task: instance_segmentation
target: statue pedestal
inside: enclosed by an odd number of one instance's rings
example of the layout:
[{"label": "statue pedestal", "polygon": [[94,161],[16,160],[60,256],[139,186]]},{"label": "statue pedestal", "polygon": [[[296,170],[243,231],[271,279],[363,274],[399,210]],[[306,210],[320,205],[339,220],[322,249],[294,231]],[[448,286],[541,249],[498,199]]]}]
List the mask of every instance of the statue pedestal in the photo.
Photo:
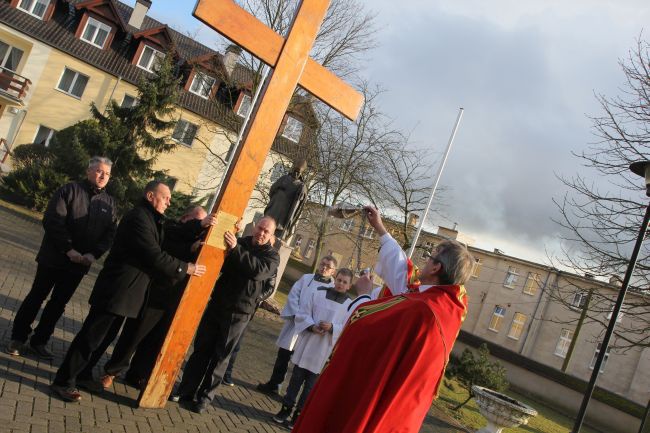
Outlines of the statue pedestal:
[{"label": "statue pedestal", "polygon": [[276,282],[273,294],[277,291],[280,282],[283,274],[285,270],[289,259],[293,250],[287,243],[283,241],[278,239],[274,247],[278,252],[280,256],[280,261],[277,272]]}]

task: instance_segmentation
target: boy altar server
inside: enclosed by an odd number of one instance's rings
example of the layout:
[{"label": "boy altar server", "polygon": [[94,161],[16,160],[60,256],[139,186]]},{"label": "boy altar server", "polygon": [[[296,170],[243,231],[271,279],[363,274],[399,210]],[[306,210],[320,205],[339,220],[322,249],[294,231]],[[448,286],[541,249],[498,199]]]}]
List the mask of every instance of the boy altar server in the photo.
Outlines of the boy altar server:
[{"label": "boy altar server", "polygon": [[267,394],[278,395],[282,384],[284,382],[288,367],[300,330],[296,329],[295,318],[305,300],[311,296],[314,290],[319,287],[332,287],[334,283],[333,276],[337,266],[337,261],[332,255],[326,255],[320,261],[317,273],[304,275],[294,283],[288,295],[287,302],[280,315],[285,323],[275,344],[279,347],[271,377],[267,382],[258,384],[257,389]]},{"label": "boy altar server", "polygon": [[[350,289],[353,276],[352,270],[344,268],[337,272],[335,279],[334,287],[323,286],[319,287],[306,298],[301,310],[296,316],[295,320],[296,330],[300,332],[291,360],[295,366],[279,413],[274,416],[274,421],[287,425],[291,429],[298,416],[311,389],[315,383],[327,360],[344,326],[348,316],[347,306],[351,301],[346,292]],[[291,421],[287,422],[295,403],[300,387],[304,387]]]}]

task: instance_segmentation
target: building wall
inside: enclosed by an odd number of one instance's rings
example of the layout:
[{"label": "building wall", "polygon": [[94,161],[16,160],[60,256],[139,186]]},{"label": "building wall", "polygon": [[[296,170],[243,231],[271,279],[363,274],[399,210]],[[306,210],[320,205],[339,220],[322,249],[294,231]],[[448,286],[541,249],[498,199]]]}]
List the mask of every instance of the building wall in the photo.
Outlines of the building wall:
[{"label": "building wall", "polygon": [[[474,275],[466,285],[469,301],[469,310],[462,329],[551,367],[561,369],[565,359],[555,354],[562,329],[575,330],[580,310],[573,310],[552,299],[548,294],[556,287],[561,287],[565,293],[592,288],[600,293],[613,298],[616,292],[614,287],[602,282],[561,272],[553,268],[502,254],[470,247],[470,251],[480,264],[474,271]],[[646,374],[650,366],[650,350],[631,349],[624,352],[611,351],[603,373],[599,377],[598,385],[624,396],[644,406],[650,397],[650,375]],[[345,225],[343,221],[329,218],[329,229],[324,237],[323,254],[330,252],[342,258],[340,266],[351,266],[356,270],[357,243],[360,218],[356,218],[350,231],[341,230]],[[589,367],[604,329],[600,324],[586,322],[580,332],[566,372],[588,381],[593,371]],[[301,247],[295,249],[301,253],[294,256],[310,266],[316,256],[305,257],[310,238],[316,240],[316,229],[324,212],[310,207],[310,212],[298,227],[292,245],[302,237]],[[371,266],[376,262],[379,243],[376,234],[372,240],[364,239],[362,247],[362,267]],[[434,245],[444,238],[435,234],[423,232],[417,245]],[[525,321],[519,335],[509,336],[516,313],[524,314]],[[497,305],[506,310],[497,331],[489,329]],[[539,274],[539,280],[533,285],[535,289],[533,295],[523,292],[531,274]],[[422,266],[425,260],[422,248],[416,248],[413,258],[416,265]],[[517,268],[517,281],[506,280],[511,268]],[[394,223],[386,221],[388,231],[394,230]],[[446,230],[447,235],[456,236],[453,230]],[[602,320],[606,322],[606,312],[602,312]],[[623,316],[624,323],[631,320]]]}]

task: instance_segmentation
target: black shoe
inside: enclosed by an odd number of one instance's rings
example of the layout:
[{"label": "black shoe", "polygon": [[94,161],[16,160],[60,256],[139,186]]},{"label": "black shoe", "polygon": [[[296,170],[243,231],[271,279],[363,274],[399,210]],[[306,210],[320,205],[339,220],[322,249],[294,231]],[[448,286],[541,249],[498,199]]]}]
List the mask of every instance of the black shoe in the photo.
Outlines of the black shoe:
[{"label": "black shoe", "polygon": [[263,393],[269,395],[274,395],[279,396],[280,386],[281,385],[276,385],[269,382],[265,383],[262,383],[258,384],[256,388]]},{"label": "black shoe", "polygon": [[223,379],[221,383],[222,384],[226,386],[233,387],[235,385],[231,378],[223,378]]},{"label": "black shoe", "polygon": [[22,353],[24,353],[24,343],[21,342],[17,340],[11,340],[9,344],[5,347],[5,352],[12,356],[21,356]]},{"label": "black shoe", "polygon": [[291,414],[292,408],[292,407],[284,405],[282,405],[282,407],[280,411],[274,416],[273,415],[273,419],[276,423],[283,424],[288,420]]},{"label": "black shoe", "polygon": [[81,393],[75,388],[71,388],[64,386],[54,384],[50,384],[50,389],[63,400],[67,402],[79,402],[82,398]]},{"label": "black shoe", "polygon": [[209,402],[205,400],[200,400],[196,402],[190,407],[191,411],[198,414],[202,414],[205,413],[209,405]]},{"label": "black shoe", "polygon": [[29,347],[30,347],[31,351],[36,354],[39,359],[44,360],[52,360],[54,359],[54,355],[44,346],[46,345],[39,344],[35,345],[35,344],[30,343]]},{"label": "black shoe", "polygon": [[294,426],[297,421],[300,414],[300,410],[296,410],[291,418],[286,424],[287,428],[290,430],[292,430]]}]

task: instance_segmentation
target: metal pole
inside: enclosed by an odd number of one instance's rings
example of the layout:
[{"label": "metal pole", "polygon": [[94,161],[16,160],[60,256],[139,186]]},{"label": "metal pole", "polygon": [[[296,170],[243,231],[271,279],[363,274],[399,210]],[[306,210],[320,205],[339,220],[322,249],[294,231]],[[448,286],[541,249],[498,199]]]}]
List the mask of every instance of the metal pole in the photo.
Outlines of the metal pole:
[{"label": "metal pole", "polygon": [[220,192],[227,173],[232,163],[236,151],[240,144],[245,130],[249,122],[260,93],[262,88],[264,85],[270,71],[270,67],[265,64],[262,70],[261,79],[256,89],[253,97],[251,101],[251,106],[241,126],[236,140],[229,152],[225,167],[219,183],[215,190],[214,195],[209,204],[208,211],[212,211]]},{"label": "metal pole", "polygon": [[630,259],[624,279],[617,299],[613,309],[610,321],[603,339],[599,353],[586,391],[577,417],[573,428],[572,433],[579,433],[586,413],[587,408],[593,392],[612,334],[625,297],[632,274],[635,268],[639,252],[644,239],[650,219],[650,205],[647,205],[646,211],[632,255]]},{"label": "metal pole", "polygon": [[442,160],[435,180],[432,189],[428,202],[418,226],[416,233],[413,239],[408,253],[408,257],[411,258],[413,253],[423,226],[428,214],[428,212],[432,202],[447,159],[453,142],[457,132],[464,110],[463,108],[460,108],[455,125],[453,129],[444,155]]}]

